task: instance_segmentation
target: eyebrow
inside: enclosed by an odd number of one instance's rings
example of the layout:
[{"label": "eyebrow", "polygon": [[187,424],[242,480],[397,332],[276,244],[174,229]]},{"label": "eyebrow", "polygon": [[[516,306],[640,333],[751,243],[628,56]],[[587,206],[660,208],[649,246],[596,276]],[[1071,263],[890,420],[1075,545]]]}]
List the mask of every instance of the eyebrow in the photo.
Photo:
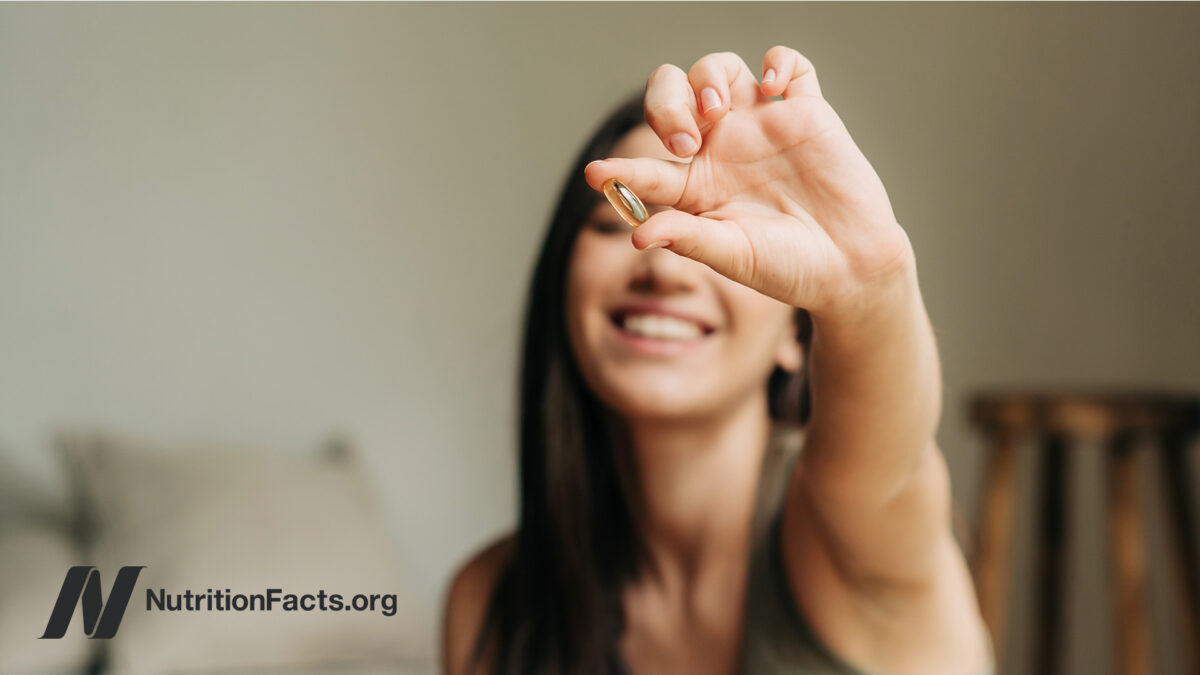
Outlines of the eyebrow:
[{"label": "eyebrow", "polygon": [[592,220],[616,220],[624,223],[612,205],[605,201],[600,201],[588,212],[584,219],[585,221]]}]

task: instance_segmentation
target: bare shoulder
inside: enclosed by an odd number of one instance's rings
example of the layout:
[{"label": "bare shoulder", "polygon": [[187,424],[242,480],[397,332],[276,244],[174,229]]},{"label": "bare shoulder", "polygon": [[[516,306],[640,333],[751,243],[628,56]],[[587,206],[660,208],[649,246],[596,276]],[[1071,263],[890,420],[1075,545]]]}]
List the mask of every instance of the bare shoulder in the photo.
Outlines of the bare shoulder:
[{"label": "bare shoulder", "polygon": [[511,533],[500,537],[473,553],[454,574],[446,592],[442,626],[442,656],[443,672],[447,675],[467,675],[468,662],[481,627],[487,607],[504,566],[511,557],[516,537]]}]

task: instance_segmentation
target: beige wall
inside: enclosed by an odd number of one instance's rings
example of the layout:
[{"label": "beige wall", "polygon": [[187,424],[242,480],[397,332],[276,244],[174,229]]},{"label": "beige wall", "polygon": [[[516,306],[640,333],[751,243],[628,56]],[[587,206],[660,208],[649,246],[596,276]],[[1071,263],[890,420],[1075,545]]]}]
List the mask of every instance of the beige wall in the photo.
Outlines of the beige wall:
[{"label": "beige wall", "polygon": [[[753,66],[773,43],[795,46],[816,62],[824,91],[884,180],[918,254],[922,286],[943,353],[946,402],[940,438],[952,467],[956,499],[973,508],[979,446],[963,418],[966,393],[995,385],[1124,385],[1200,387],[1200,221],[1200,5],[552,4],[514,5],[6,5],[0,8],[0,390],[0,508],[14,509],[18,494],[62,495],[48,447],[51,428],[83,421],[166,437],[202,436],[302,449],[332,430],[345,430],[361,444],[386,495],[397,542],[433,622],[446,574],[470,549],[514,523],[514,386],[520,311],[533,257],[562,176],[581,141],[610,105],[665,61],[685,67],[708,51],[734,50]],[[1072,672],[1101,672],[1092,633],[1079,633]]]}]

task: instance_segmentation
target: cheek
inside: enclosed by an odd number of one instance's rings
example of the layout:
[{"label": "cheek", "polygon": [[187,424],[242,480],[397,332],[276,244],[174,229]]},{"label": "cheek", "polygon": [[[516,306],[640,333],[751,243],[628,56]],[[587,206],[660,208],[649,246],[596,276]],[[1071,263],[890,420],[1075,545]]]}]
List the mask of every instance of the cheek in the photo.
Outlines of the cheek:
[{"label": "cheek", "polygon": [[794,309],[784,303],[762,295],[743,286],[739,286],[726,292],[726,305],[735,337],[730,342],[730,348],[734,352],[731,357],[757,374],[769,374],[774,367],[783,339],[795,339],[791,332],[792,316]]},{"label": "cheek", "polygon": [[579,235],[571,251],[568,262],[567,284],[568,298],[585,297],[594,291],[600,280],[596,273],[602,250],[592,242],[585,231]]},{"label": "cheek", "polygon": [[594,333],[597,328],[594,324],[602,317],[603,300],[606,292],[606,286],[613,277],[615,261],[608,260],[603,246],[598,246],[583,232],[573,249],[569,262],[565,296],[568,336],[577,359],[581,361],[587,360],[588,353],[587,344],[590,333]]}]

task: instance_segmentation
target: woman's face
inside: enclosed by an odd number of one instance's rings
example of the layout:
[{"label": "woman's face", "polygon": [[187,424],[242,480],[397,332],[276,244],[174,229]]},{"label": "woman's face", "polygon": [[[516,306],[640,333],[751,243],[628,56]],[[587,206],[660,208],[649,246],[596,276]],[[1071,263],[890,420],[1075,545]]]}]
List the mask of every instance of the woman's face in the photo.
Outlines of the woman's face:
[{"label": "woman's face", "polygon": [[[709,267],[661,248],[639,251],[631,245],[631,229],[605,200],[596,206],[581,229],[571,255],[567,285],[567,319],[570,342],[585,378],[603,402],[627,419],[674,419],[722,414],[760,397],[765,411],[767,379],[776,364],[794,372],[802,366],[803,351],[796,339],[795,309],[717,274]],[[649,157],[681,161],[670,154],[649,127],[643,124],[626,135],[613,150],[614,157]],[[652,213],[665,209],[647,204]]]}]

